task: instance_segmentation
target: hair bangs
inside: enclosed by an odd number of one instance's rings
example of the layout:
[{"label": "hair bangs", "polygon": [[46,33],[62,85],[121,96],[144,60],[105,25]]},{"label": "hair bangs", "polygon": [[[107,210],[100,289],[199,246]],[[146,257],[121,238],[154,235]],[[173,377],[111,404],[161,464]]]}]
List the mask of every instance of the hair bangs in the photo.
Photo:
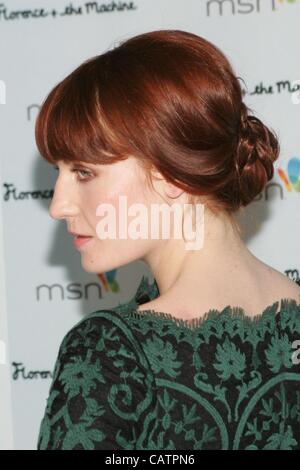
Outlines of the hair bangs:
[{"label": "hair bangs", "polygon": [[[132,151],[126,141],[122,140],[120,132],[115,131],[119,127],[113,123],[112,116],[108,117],[99,99],[100,94],[91,77],[78,73],[73,73],[53,88],[42,105],[37,118],[35,129],[35,136],[38,150],[42,157],[51,164],[60,160],[71,162],[78,161],[97,164],[110,164],[128,157]],[[88,73],[88,67],[83,70]]]}]

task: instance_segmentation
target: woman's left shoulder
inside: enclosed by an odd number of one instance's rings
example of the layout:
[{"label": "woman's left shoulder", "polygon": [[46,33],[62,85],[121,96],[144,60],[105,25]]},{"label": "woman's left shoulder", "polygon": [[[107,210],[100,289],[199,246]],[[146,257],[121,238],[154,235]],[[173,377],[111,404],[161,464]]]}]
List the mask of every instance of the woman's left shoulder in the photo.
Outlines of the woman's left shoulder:
[{"label": "woman's left shoulder", "polygon": [[103,309],[91,312],[78,322],[69,330],[63,339],[60,348],[60,354],[67,350],[69,351],[72,346],[76,347],[81,346],[90,349],[95,349],[99,348],[99,343],[106,340],[108,344],[112,340],[116,340],[119,344],[126,343],[132,347],[136,347],[137,345],[135,338],[128,324],[122,317],[117,310],[118,309]]},{"label": "woman's left shoulder", "polygon": [[272,267],[262,262],[263,268],[261,277],[261,281],[271,298],[278,298],[293,299],[300,304],[300,278],[296,271],[296,275],[292,278]]}]

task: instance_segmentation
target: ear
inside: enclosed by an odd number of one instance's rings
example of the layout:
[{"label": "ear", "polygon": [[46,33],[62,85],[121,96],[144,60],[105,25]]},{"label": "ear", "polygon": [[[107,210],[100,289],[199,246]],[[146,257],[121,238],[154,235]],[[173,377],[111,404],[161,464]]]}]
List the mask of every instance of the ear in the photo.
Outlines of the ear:
[{"label": "ear", "polygon": [[164,177],[157,169],[153,169],[151,173],[154,181],[156,181],[156,185],[168,198],[175,199],[179,197],[183,194],[184,190],[183,190],[172,183],[167,181]]},{"label": "ear", "polygon": [[184,190],[171,183],[167,182],[165,182],[164,185],[164,189],[166,196],[172,199],[175,199],[181,196],[184,192]]}]

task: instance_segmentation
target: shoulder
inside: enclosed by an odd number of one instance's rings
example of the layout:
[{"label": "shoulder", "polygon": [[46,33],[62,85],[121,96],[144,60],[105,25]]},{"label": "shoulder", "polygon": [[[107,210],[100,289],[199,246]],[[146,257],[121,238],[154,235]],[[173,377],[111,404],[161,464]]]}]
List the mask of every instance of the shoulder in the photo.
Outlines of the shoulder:
[{"label": "shoulder", "polygon": [[257,279],[259,280],[259,284],[263,290],[263,292],[267,293],[271,302],[274,299],[293,299],[300,303],[300,279],[296,270],[295,270],[293,279],[284,274],[273,267],[265,263],[260,260],[257,272]]},{"label": "shoulder", "polygon": [[294,281],[285,275],[273,268],[270,268],[271,289],[274,290],[277,295],[282,298],[286,298],[293,299],[300,303],[300,279],[298,276]]},{"label": "shoulder", "polygon": [[101,310],[92,313],[76,324],[64,337],[59,350],[44,417],[40,429],[38,449],[110,449],[131,448],[131,430],[138,424],[144,410],[153,403],[154,378],[143,351],[125,321],[113,310]]},{"label": "shoulder", "polygon": [[130,356],[133,361],[138,361],[143,367],[147,368],[148,364],[142,348],[129,325],[122,317],[123,316],[113,309],[103,309],[91,313],[87,315],[72,328],[67,332],[62,341],[59,350],[58,358],[59,360],[66,355],[78,355],[87,350],[93,351],[99,357],[100,353],[108,357],[113,355],[112,351],[116,351],[120,354],[125,353],[128,360]]}]

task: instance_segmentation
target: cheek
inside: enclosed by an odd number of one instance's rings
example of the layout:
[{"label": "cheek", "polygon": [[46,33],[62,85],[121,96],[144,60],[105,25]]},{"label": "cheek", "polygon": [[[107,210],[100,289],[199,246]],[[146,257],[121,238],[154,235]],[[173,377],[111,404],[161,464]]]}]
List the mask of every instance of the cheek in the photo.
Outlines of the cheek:
[{"label": "cheek", "polygon": [[[136,175],[129,174],[124,171],[124,174],[117,179],[108,177],[105,182],[100,180],[97,184],[89,186],[88,191],[84,191],[84,198],[82,201],[82,210],[91,226],[96,230],[97,225],[101,219],[101,215],[97,215],[97,208],[102,204],[107,204],[111,206],[115,215],[117,227],[118,227],[118,221],[122,220],[122,224],[125,218],[128,224],[135,216],[129,215],[129,210],[132,205],[137,204],[143,204],[148,210],[149,206],[149,200],[147,200],[147,194],[142,180]],[[103,213],[107,214],[106,208]]]},{"label": "cheek", "polygon": [[147,200],[146,202],[145,196],[140,186],[140,182],[132,181],[131,182],[125,181],[121,181],[117,188],[114,190],[112,190],[103,197],[102,202],[109,204],[111,204],[115,209],[117,215],[120,210],[124,210],[126,207],[128,212],[130,206],[137,203],[147,205]]}]

